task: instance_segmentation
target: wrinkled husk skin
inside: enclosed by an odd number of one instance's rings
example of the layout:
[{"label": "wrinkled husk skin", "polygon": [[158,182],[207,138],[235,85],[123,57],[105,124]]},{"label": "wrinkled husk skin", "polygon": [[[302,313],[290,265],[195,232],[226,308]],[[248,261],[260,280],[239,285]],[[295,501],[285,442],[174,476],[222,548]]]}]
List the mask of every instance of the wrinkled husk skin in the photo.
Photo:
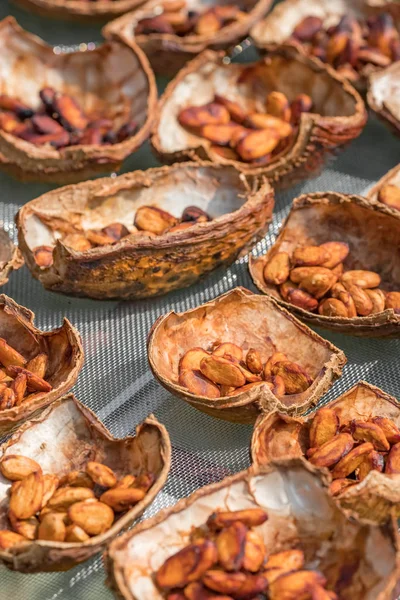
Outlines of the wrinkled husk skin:
[{"label": "wrinkled husk skin", "polygon": [[144,0],[117,0],[113,1],[107,0],[88,1],[76,0],[13,0],[15,4],[28,11],[39,15],[43,17],[73,21],[77,21],[85,23],[104,22],[117,17],[127,12],[132,10],[146,1]]},{"label": "wrinkled husk skin", "polygon": [[289,214],[273,247],[265,255],[256,258],[250,255],[249,265],[250,273],[255,284],[260,291],[271,296],[281,305],[307,323],[346,334],[367,337],[400,337],[400,316],[391,309],[364,317],[342,318],[324,316],[301,309],[283,300],[275,286],[266,283],[263,276],[263,269],[266,262],[277,252],[284,251],[291,253],[295,246],[319,244],[329,241],[346,241],[350,247],[350,253],[345,262],[345,270],[366,269],[379,273],[382,279],[381,287],[388,291],[400,289],[400,274],[398,269],[400,236],[400,213],[376,201],[368,201],[362,197],[331,192],[319,192],[303,195],[294,200]]},{"label": "wrinkled husk skin", "polygon": [[0,436],[14,429],[24,421],[35,417],[46,407],[68,391],[75,383],[84,361],[84,355],[81,340],[79,333],[66,318],[60,328],[44,332],[36,328],[33,323],[34,315],[31,311],[17,304],[10,298],[3,294],[0,297],[0,337],[4,339],[28,360],[40,352],[48,353],[49,363],[46,379],[54,388],[48,393],[37,393],[36,397],[13,408],[0,411]]},{"label": "wrinkled husk skin", "polygon": [[[101,550],[124,529],[130,526],[152,502],[165,483],[169,472],[171,456],[171,447],[168,433],[164,427],[152,414],[136,427],[136,437],[114,438],[92,411],[78,401],[73,395],[69,394],[56,402],[38,418],[25,423],[0,449],[0,458],[6,454],[21,454],[37,461],[41,466],[44,473],[52,473],[60,477],[65,475],[72,470],[84,470],[87,462],[93,460],[101,462],[112,468],[119,478],[127,474],[139,474],[145,471],[152,471],[156,476],[156,480],[144,498],[116,520],[107,532],[93,537],[83,543],[67,543],[35,540],[4,550],[0,550],[0,561],[10,569],[22,572],[65,571],[86,560]],[[0,529],[9,528],[7,517],[7,502],[1,502],[0,515]],[[6,499],[11,482],[2,478],[3,483],[0,500]],[[48,447],[43,451],[43,445]]]},{"label": "wrinkled husk skin", "polygon": [[[189,133],[178,124],[177,115],[181,109],[192,104],[197,105],[211,101],[216,93],[223,93],[219,85],[217,90],[210,79],[210,70],[225,73],[226,77],[239,74],[248,64],[223,64],[224,54],[207,50],[187,64],[167,87],[159,103],[152,131],[151,143],[156,156],[166,164],[189,159],[195,161],[206,159],[218,164],[230,164],[246,174],[265,176],[275,188],[285,188],[316,175],[320,172],[328,156],[334,154],[353,139],[359,136],[367,120],[367,115],[363,101],[348,81],[320,62],[299,54],[290,46],[275,49],[263,60],[269,65],[265,72],[269,80],[269,87],[265,86],[265,96],[268,89],[282,91],[292,99],[299,93],[303,92],[315,97],[321,97],[320,85],[324,90],[323,96],[327,101],[327,115],[312,113],[303,113],[297,138],[291,149],[266,166],[256,167],[243,162],[228,160],[210,152],[210,142]],[[186,146],[176,150],[166,150],[160,137],[162,131],[170,133],[166,127],[179,133],[185,141]],[[189,83],[193,86],[192,95],[182,101],[179,91]],[[241,99],[235,82],[230,84],[230,99]],[[194,73],[199,79],[194,86]],[[302,85],[293,85],[301,79]],[[347,115],[341,114],[344,109]]]},{"label": "wrinkled husk skin", "polygon": [[[397,61],[388,67],[377,72],[371,74],[368,80],[368,88],[367,99],[369,106],[374,112],[391,130],[394,134],[400,137],[400,96],[398,84],[400,77],[400,61]],[[384,94],[382,101],[377,101],[375,89],[381,81],[381,88]],[[388,106],[387,101],[393,104],[394,112]],[[390,81],[393,84],[390,86]]]},{"label": "wrinkled husk skin", "polygon": [[17,270],[24,264],[24,260],[20,251],[12,242],[7,233],[2,229],[0,229],[0,261],[1,265],[0,272],[0,286],[6,284],[12,271]]},{"label": "wrinkled husk skin", "polygon": [[[184,400],[197,409],[213,417],[239,423],[253,423],[261,412],[277,410],[294,415],[303,414],[310,406],[315,405],[336,378],[340,377],[346,358],[343,352],[302,324],[271,299],[255,294],[243,288],[235,289],[197,308],[181,313],[172,312],[160,317],[154,324],[148,336],[148,355],[150,366],[155,377],[170,393]],[[218,340],[235,343],[245,350],[253,346],[260,352],[264,363],[275,351],[287,353],[288,359],[302,365],[314,380],[312,384],[304,393],[277,398],[267,386],[261,385],[231,397],[223,397],[215,399],[194,395],[178,384],[179,359],[190,349],[198,346],[206,349]]]},{"label": "wrinkled husk skin", "polygon": [[[261,416],[255,425],[251,445],[251,454],[253,462],[257,465],[264,465],[272,460],[304,456],[305,451],[309,446],[309,428],[315,413],[305,417],[294,419],[276,412],[266,416]],[[388,475],[372,470],[363,481],[345,490],[335,498],[344,509],[350,510],[360,518],[369,522],[386,523],[391,516],[400,517],[400,475]],[[391,419],[399,428],[400,424],[400,403],[393,397],[376,387],[362,381],[339,397],[326,405],[335,410],[339,416],[341,425],[347,424],[354,419],[366,420],[376,416],[383,416]]]},{"label": "wrinkled husk skin", "polygon": [[[389,12],[395,20],[396,26],[400,31],[400,11],[398,3],[388,0],[377,1],[375,7],[373,1],[363,0],[315,0],[311,3],[307,0],[285,0],[277,5],[265,18],[254,25],[250,32],[253,41],[258,49],[262,52],[268,52],[285,43],[298,23],[308,16],[317,16],[324,20],[324,27],[329,27],[337,24],[343,15],[364,19],[384,11]],[[368,75],[381,69],[368,63],[359,73],[361,78],[351,84],[359,91],[365,93],[367,87]],[[300,54],[305,54],[303,46],[299,44],[294,46]]]},{"label": "wrinkled husk skin", "polygon": [[[246,181],[234,169],[214,166],[209,163],[189,164],[138,171],[118,177],[86,182],[52,191],[25,205],[17,215],[20,247],[31,273],[49,290],[99,299],[117,298],[122,299],[136,299],[161,295],[177,289],[191,285],[217,267],[230,265],[240,253],[251,248],[267,231],[271,218],[274,202],[273,190],[267,182]],[[50,268],[40,268],[34,260],[32,250],[27,241],[27,218],[39,208],[67,219],[73,214],[84,213],[85,205],[122,194],[128,190],[144,190],[149,204],[154,203],[181,216],[177,203],[167,205],[164,197],[180,196],[181,207],[193,204],[193,191],[203,191],[204,200],[211,203],[220,188],[231,194],[231,203],[234,209],[209,222],[195,225],[187,230],[155,237],[131,238],[111,246],[98,247],[85,252],[75,252],[58,241],[53,254],[55,263]],[[233,202],[232,197],[239,198],[238,194],[243,194],[243,198]],[[105,225],[117,217],[113,214]],[[128,224],[132,225],[134,212]]]},{"label": "wrinkled husk skin", "polygon": [[382,187],[388,184],[394,185],[400,188],[400,163],[392,169],[377,182],[370,190],[367,195],[367,198],[373,201],[378,201],[378,195]]},{"label": "wrinkled husk skin", "polygon": [[269,514],[268,521],[255,529],[265,541],[267,553],[273,553],[292,548],[303,548],[306,558],[306,568],[319,569],[328,578],[328,589],[336,589],[342,600],[390,600],[399,574],[398,540],[395,523],[381,527],[349,520],[350,512],[341,511],[328,495],[326,474],[300,458],[275,462],[262,468],[252,468],[202,488],[170,508],[162,510],[154,517],[143,522],[111,543],[104,556],[108,576],[107,583],[117,599],[128,600],[162,600],[162,596],[155,586],[152,578],[153,574],[167,558],[187,545],[193,529],[204,524],[212,513],[218,510],[236,510],[261,507]]},{"label": "wrinkled husk skin", "polygon": [[[17,96],[34,108],[39,106],[39,90],[51,81],[56,81],[55,89],[69,93],[79,102],[84,105],[89,93],[91,105],[114,120],[118,117],[117,110],[124,110],[122,104],[131,106],[131,116],[139,122],[138,132],[126,140],[113,145],[75,145],[56,150],[49,145],[35,145],[4,131],[0,130],[0,169],[22,181],[35,181],[51,183],[70,183],[80,181],[102,173],[118,170],[125,159],[141,146],[149,134],[157,101],[157,93],[154,75],[146,57],[140,48],[134,44],[126,44],[122,39],[110,41],[90,51],[54,54],[53,49],[36,36],[29,33],[20,27],[13,17],[6,17],[0,24],[0,49],[7,49],[0,56],[0,69],[7,74],[2,78],[2,93]],[[124,92],[115,101],[115,92],[124,88]],[[82,81],[86,82],[86,87],[82,87]]]},{"label": "wrinkled husk skin", "polygon": [[[173,77],[190,60],[207,49],[218,50],[226,50],[240,43],[248,34],[252,26],[258,21],[264,17],[272,4],[272,0],[247,0],[248,10],[247,17],[239,22],[229,24],[216,33],[202,36],[193,34],[189,36],[181,36],[166,34],[134,35],[135,24],[142,19],[154,16],[154,11],[160,4],[160,0],[154,0],[108,24],[103,28],[103,35],[107,40],[115,35],[122,35],[127,42],[136,42],[142,49],[148,58],[153,69],[157,74]],[[218,0],[212,4],[218,5],[224,3]],[[209,6],[208,2],[204,2],[205,8]]]}]

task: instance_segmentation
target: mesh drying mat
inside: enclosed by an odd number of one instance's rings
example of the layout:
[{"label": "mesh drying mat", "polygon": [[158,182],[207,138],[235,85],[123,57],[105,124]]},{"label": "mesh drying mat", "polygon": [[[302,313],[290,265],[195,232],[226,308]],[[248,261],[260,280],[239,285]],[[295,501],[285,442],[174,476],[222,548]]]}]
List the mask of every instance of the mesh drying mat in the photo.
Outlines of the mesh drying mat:
[{"label": "mesh drying mat", "polygon": [[[204,415],[169,394],[154,381],[147,364],[145,344],[147,333],[158,316],[170,310],[181,311],[197,306],[238,285],[255,290],[248,273],[247,258],[237,261],[229,270],[216,272],[200,284],[159,299],[126,303],[79,300],[47,292],[24,268],[12,275],[11,280],[2,290],[17,302],[35,311],[37,327],[48,329],[61,325],[63,316],[67,316],[79,330],[82,336],[86,354],[85,364],[74,391],[79,399],[94,410],[115,436],[124,436],[133,431],[135,425],[151,412],[168,428],[173,448],[173,461],[167,484],[144,516],[149,517],[202,486],[249,466],[248,448],[252,427],[229,424]],[[277,195],[276,208],[268,237],[253,250],[261,254],[271,245],[294,197],[307,191],[330,190],[360,194],[400,160],[399,142],[377,120],[371,119],[363,134],[336,161],[331,163],[319,178]],[[96,557],[66,573],[24,575],[1,569],[0,574],[0,599],[27,600],[106,600],[112,597],[104,585],[104,574],[101,557]],[[318,331],[347,353],[348,361],[343,375],[323,401],[336,397],[362,378],[400,398],[399,341],[364,340]],[[30,16],[1,0],[0,18],[13,13],[22,25],[54,44],[69,45],[100,38],[98,29],[48,21]],[[21,205],[50,188],[49,186],[17,183],[1,174],[0,221],[15,239],[14,215]],[[125,170],[150,167],[158,164],[146,146],[127,162]]]}]

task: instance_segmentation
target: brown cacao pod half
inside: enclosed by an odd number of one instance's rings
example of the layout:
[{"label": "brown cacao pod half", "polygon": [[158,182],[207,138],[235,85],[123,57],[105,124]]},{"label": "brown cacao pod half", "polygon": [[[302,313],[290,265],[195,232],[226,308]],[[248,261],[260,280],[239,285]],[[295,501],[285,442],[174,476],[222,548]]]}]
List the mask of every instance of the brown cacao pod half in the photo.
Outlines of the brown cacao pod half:
[{"label": "brown cacao pod half", "polygon": [[77,21],[90,24],[88,23],[98,22],[102,23],[119,16],[138,7],[144,0],[96,0],[92,1],[72,0],[13,0],[14,3],[28,11],[44,17],[70,21]]},{"label": "brown cacao pod half", "polygon": [[367,196],[371,200],[380,202],[394,210],[400,211],[400,163],[392,169],[385,175],[372,187]]},{"label": "brown cacao pod half", "polygon": [[[339,0],[316,0],[311,4],[306,0],[285,0],[276,6],[264,19],[257,22],[251,30],[251,36],[259,50],[267,52],[283,44],[289,44],[302,54],[308,54],[310,42],[314,39],[313,45],[322,50],[321,59],[326,61],[326,43],[324,39],[328,29],[328,36],[332,36],[331,30],[340,24],[342,17],[353,21],[352,25],[346,31],[346,24],[342,23],[344,46],[347,40],[347,33],[351,33],[352,42],[360,45],[362,51],[358,60],[356,54],[353,61],[349,53],[337,56],[337,60],[333,62],[338,71],[346,75],[349,66],[349,77],[352,84],[360,91],[365,91],[369,73],[382,69],[381,65],[390,63],[386,56],[371,51],[371,40],[362,40],[362,30],[369,18],[373,18],[387,12],[393,20],[394,31],[400,32],[400,11],[397,3],[392,0],[351,0],[347,1]],[[337,43],[339,51],[341,40],[337,35],[336,40],[331,42],[331,46]],[[316,24],[313,31],[309,28]],[[319,56],[319,52],[315,51],[315,56]],[[321,41],[317,40],[319,34]],[[305,24],[305,18],[309,18]],[[352,62],[356,70],[352,66]]]},{"label": "brown cacao pod half", "polygon": [[[278,412],[260,417],[255,426],[251,444],[251,453],[253,462],[258,465],[264,465],[276,459],[304,456],[310,446],[312,434],[311,426],[317,410],[306,417],[294,418]],[[400,475],[371,470],[362,481],[351,480],[351,485],[334,495],[343,508],[350,510],[360,518],[382,523],[387,521],[393,514],[400,515]],[[322,407],[332,409],[337,416],[341,431],[346,431],[352,420],[373,422],[375,417],[389,418],[398,428],[400,424],[400,405],[397,400],[380,389],[362,381],[339,397]],[[341,437],[336,433],[334,439]],[[397,444],[397,438],[391,441]]]},{"label": "brown cacao pod half", "polygon": [[400,76],[400,62],[398,61],[388,67],[377,72],[372,73],[368,79],[368,87],[367,100],[370,107],[379,118],[388,125],[391,130],[398,136],[400,136],[400,94],[398,84]]},{"label": "brown cacao pod half", "polygon": [[298,246],[309,246],[322,244],[329,241],[347,242],[350,251],[343,263],[345,270],[362,269],[372,271],[381,277],[380,288],[386,292],[396,292],[400,290],[400,272],[397,266],[399,260],[400,228],[400,213],[376,201],[369,201],[359,196],[342,194],[334,192],[318,192],[301,196],[294,200],[289,214],[272,248],[265,255],[256,258],[250,255],[249,267],[254,283],[262,292],[275,298],[278,303],[300,318],[308,323],[347,334],[368,337],[400,337],[400,315],[396,308],[390,308],[364,316],[344,317],[320,315],[294,305],[283,299],[275,285],[266,283],[263,274],[264,265],[277,253],[284,251],[290,254]]},{"label": "brown cacao pod half", "polygon": [[[222,53],[206,51],[187,64],[167,87],[160,101],[152,133],[151,143],[156,154],[162,162],[171,163],[176,161],[209,159],[215,163],[230,164],[247,174],[261,174],[278,187],[288,187],[301,180],[307,179],[320,171],[327,156],[358,136],[366,122],[365,106],[360,96],[348,82],[318,61],[298,54],[294,48],[288,47],[276,50],[258,62],[245,64],[227,63]],[[216,94],[221,94],[222,89],[225,98],[236,102],[246,113],[259,112],[264,107],[267,94],[271,92],[283,92],[291,103],[300,94],[305,94],[311,98],[314,104],[312,111],[300,115],[299,123],[292,140],[285,150],[264,163],[238,161],[234,152],[232,157],[221,156],[213,142],[191,132],[179,123],[178,117],[183,109],[212,102]],[[253,144],[258,148],[259,140]]]},{"label": "brown cacao pod half", "polygon": [[[104,555],[108,578],[107,582],[117,597],[127,600],[142,600],[146,598],[160,600],[164,597],[156,586],[154,574],[168,558],[188,545],[191,532],[201,529],[211,515],[223,511],[237,511],[245,509],[261,509],[268,514],[268,519],[253,529],[263,540],[268,554],[304,547],[306,551],[306,569],[316,569],[327,578],[327,588],[339,594],[345,600],[370,597],[378,600],[389,600],[398,576],[396,535],[391,527],[386,528],[371,524],[360,524],[357,520],[351,521],[329,495],[326,474],[300,459],[272,462],[262,469],[252,468],[200,489],[190,496],[135,527],[112,542]],[[385,567],[379,567],[375,558],[379,555],[385,555]],[[273,596],[277,598],[303,598],[307,595],[288,595]],[[299,501],[299,488],[303,492]],[[353,567],[349,575],[349,563]],[[219,574],[225,571],[209,572]]]},{"label": "brown cacao pod half", "polygon": [[[270,411],[279,406],[280,411],[293,415],[303,413],[325,393],[335,379],[341,375],[341,370],[347,359],[342,352],[295,319],[270,298],[255,294],[243,288],[235,289],[197,308],[181,313],[172,312],[159,318],[152,327],[148,339],[148,355],[150,366],[156,379],[169,391],[199,410],[217,418],[240,423],[253,423],[261,411]],[[259,351],[263,364],[275,352],[283,352],[289,361],[297,362],[311,377],[312,383],[303,393],[276,397],[266,383],[262,381],[233,396],[211,398],[194,394],[178,383],[180,359],[194,346],[207,350],[220,339],[231,342],[246,351],[251,347]]]},{"label": "brown cacao pod half", "polygon": [[0,229],[0,286],[8,282],[10,274],[15,270],[17,270],[23,265],[24,261],[21,253],[17,247],[12,242],[8,234],[2,229]]},{"label": "brown cacao pod half", "polygon": [[[103,35],[107,40],[114,35],[123,35],[127,40],[136,42],[144,51],[156,73],[172,76],[188,61],[207,48],[220,50],[229,48],[241,42],[255,23],[265,16],[271,5],[271,0],[251,0],[244,3],[245,12],[241,11],[240,19],[230,21],[216,31],[209,28],[203,33],[194,32],[183,36],[173,32],[147,34],[143,33],[135,34],[135,27],[141,20],[150,19],[159,14],[159,10],[163,3],[158,0],[153,0],[106,25],[103,29]],[[205,0],[188,0],[185,8],[189,11],[193,10],[201,13],[210,8],[210,4]],[[216,7],[230,4],[221,0],[217,0],[211,4]]]},{"label": "brown cacao pod half", "polygon": [[[45,478],[48,473],[57,477],[62,486],[64,477],[72,472],[84,472],[88,461],[98,461],[112,469],[118,479],[147,472],[154,474],[155,480],[143,498],[132,507],[116,517],[111,527],[105,532],[90,538],[84,536],[85,542],[72,538],[74,544],[58,541],[27,540],[23,544],[0,550],[0,561],[10,569],[22,572],[64,571],[87,559],[104,548],[107,543],[135,520],[153,500],[165,483],[170,465],[171,448],[168,433],[152,414],[136,427],[136,437],[114,438],[92,411],[78,401],[71,393],[59,399],[37,418],[26,423],[17,430],[9,440],[0,447],[0,460],[8,455],[22,455],[39,463]],[[0,529],[9,529],[7,518],[9,488],[13,482],[3,479],[0,495]],[[93,495],[91,489],[84,487],[59,487],[56,494],[64,490],[86,492],[86,497]],[[68,508],[54,508],[59,512]],[[86,502],[97,502],[90,499]]]},{"label": "brown cacao pod half", "polygon": [[[36,145],[0,129],[0,168],[9,174],[23,181],[36,181],[52,183],[70,183],[119,169],[123,161],[138,148],[148,137],[157,100],[157,94],[154,76],[146,57],[135,44],[129,45],[122,39],[114,39],[92,50],[55,54],[52,47],[19,26],[13,17],[6,17],[0,24],[0,41],[10,49],[2,55],[3,71],[8,75],[2,79],[2,93],[20,100],[29,106],[37,101],[37,92],[49,85],[48,81],[57,81],[55,92],[69,94],[81,107],[92,106],[89,118],[95,118],[95,113],[110,120],[116,128],[131,119],[136,120],[138,127],[137,132],[123,141],[107,145],[95,143],[68,146],[58,149],[49,143]],[[93,6],[97,3],[84,1],[76,4]],[[24,64],[24,59],[29,67],[23,68],[17,65]],[[90,80],[90,86],[81,84]],[[12,46],[7,42],[13,40]]]},{"label": "brown cacao pod half", "polygon": [[44,354],[48,356],[46,371],[46,384],[42,391],[35,385],[30,391],[28,386],[29,396],[21,404],[0,410],[0,434],[5,434],[26,420],[32,417],[65,393],[73,386],[83,365],[84,357],[82,345],[79,333],[66,318],[60,328],[44,332],[34,326],[34,314],[28,309],[18,305],[10,298],[5,295],[0,295],[0,338],[22,355],[25,360],[29,361],[40,354]]},{"label": "brown cacao pod half", "polygon": [[[18,214],[19,244],[31,273],[49,290],[100,299],[111,298],[132,299],[156,296],[190,285],[217,267],[230,265],[242,251],[246,251],[267,232],[274,204],[273,190],[267,182],[255,187],[232,168],[205,164],[188,164],[138,171],[118,177],[86,182],[52,191],[25,205]],[[193,223],[190,228],[153,237],[137,231],[133,224],[138,208],[149,203],[180,218],[184,209],[193,203],[193,195],[199,208],[209,212],[212,221]],[[94,228],[100,229],[110,224],[111,220],[125,225],[132,234],[113,245],[107,245],[80,252],[74,251],[57,239],[57,231],[73,226],[78,229]],[[40,267],[35,260],[33,249],[47,245],[53,253],[53,264],[47,267]],[[92,268],[86,269],[89,260]]]}]

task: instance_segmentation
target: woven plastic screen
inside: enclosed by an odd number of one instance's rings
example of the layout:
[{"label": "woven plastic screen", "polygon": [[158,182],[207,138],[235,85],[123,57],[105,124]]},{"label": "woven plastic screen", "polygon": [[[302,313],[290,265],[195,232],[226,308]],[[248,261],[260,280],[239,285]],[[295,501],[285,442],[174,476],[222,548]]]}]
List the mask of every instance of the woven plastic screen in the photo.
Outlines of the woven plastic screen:
[{"label": "woven plastic screen", "polygon": [[[146,335],[157,317],[171,310],[183,311],[201,304],[238,285],[255,290],[248,273],[247,257],[238,261],[227,270],[215,272],[200,284],[161,298],[138,302],[98,302],[73,298],[46,292],[25,267],[14,274],[2,291],[35,312],[37,327],[50,329],[60,325],[64,316],[70,319],[82,335],[86,356],[85,364],[74,391],[78,398],[95,411],[114,436],[124,436],[134,430],[135,425],[151,412],[168,428],[173,448],[173,461],[167,484],[143,517],[149,517],[200,487],[248,466],[251,427],[231,424],[206,416],[170,395],[154,381],[148,366],[146,351]],[[273,222],[265,239],[253,251],[262,254],[273,242],[293,198],[304,192],[328,190],[362,194],[379,178],[400,161],[400,143],[379,123],[371,118],[363,134],[317,178],[277,195]],[[24,575],[1,569],[0,574],[0,599],[25,600],[106,600],[113,597],[104,584],[105,576],[100,555],[65,573]],[[318,331],[343,350],[349,358],[343,376],[324,398],[323,403],[337,396],[361,379],[365,380],[400,398],[400,375],[399,368],[400,340],[364,340]],[[1,0],[0,17],[14,14],[21,25],[41,36],[50,43],[62,46],[100,40],[99,29],[47,21],[30,16]],[[20,206],[47,190],[49,186],[18,183],[1,174],[0,179],[0,222],[15,239],[14,215]],[[146,145],[125,164],[125,171],[156,166],[157,162]]]}]

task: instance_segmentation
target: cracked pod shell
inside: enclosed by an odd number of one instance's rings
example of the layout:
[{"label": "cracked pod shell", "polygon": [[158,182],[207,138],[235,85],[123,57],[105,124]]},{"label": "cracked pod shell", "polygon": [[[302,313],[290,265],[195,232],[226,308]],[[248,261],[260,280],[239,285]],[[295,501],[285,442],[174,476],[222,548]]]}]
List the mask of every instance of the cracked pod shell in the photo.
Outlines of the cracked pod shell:
[{"label": "cracked pod shell", "polygon": [[117,17],[131,10],[144,3],[147,0],[97,0],[93,1],[87,0],[13,0],[14,3],[28,11],[44,17],[74,21],[78,21],[86,23],[103,22]]},{"label": "cracked pod shell", "polygon": [[28,401],[23,402],[18,406],[0,411],[0,435],[7,433],[26,420],[34,417],[42,410],[68,391],[75,383],[84,361],[83,349],[79,333],[65,317],[62,326],[51,331],[41,331],[34,326],[34,313],[16,303],[10,298],[3,294],[0,298],[0,337],[4,339],[28,360],[32,358],[41,352],[48,354],[49,360],[46,379],[54,388],[49,392],[38,392]]},{"label": "cracked pod shell", "polygon": [[[274,204],[273,190],[268,183],[249,182],[234,169],[214,166],[209,163],[188,163],[126,174],[116,178],[107,178],[53,190],[22,207],[17,217],[20,247],[31,273],[49,290],[101,299],[108,298],[132,299],[156,296],[190,285],[217,267],[230,265],[242,251],[247,250],[267,232]],[[49,219],[61,219],[79,224],[84,228],[101,228],[117,220],[132,228],[136,208],[152,203],[180,218],[184,208],[194,204],[210,213],[214,220],[204,223],[199,223],[184,231],[167,233],[153,238],[143,235],[132,235],[111,246],[102,246],[83,252],[74,251],[55,238],[49,227],[43,225],[37,216],[43,214]],[[55,247],[53,254],[54,264],[47,268],[40,268],[34,260],[32,249],[43,244]]]},{"label": "cracked pod shell", "polygon": [[[152,131],[151,144],[156,155],[163,162],[170,163],[175,161],[208,159],[220,164],[230,164],[247,174],[264,176],[276,187],[287,187],[318,174],[328,156],[338,150],[360,134],[366,122],[367,116],[363,100],[349,83],[319,61],[300,55],[291,47],[278,49],[257,63],[242,64],[224,63],[224,54],[208,50],[187,64],[167,87],[159,103]],[[197,106],[211,101],[217,93],[237,102],[246,110],[264,110],[266,94],[274,89],[285,93],[291,102],[299,93],[305,93],[313,97],[315,113],[302,113],[296,141],[289,150],[262,167],[223,158],[210,150],[211,142],[189,132],[180,125],[177,118],[180,111],[189,106]],[[255,96],[250,92],[249,83],[242,83],[238,90],[237,77],[251,64],[262,64],[262,80]]]},{"label": "cracked pod shell", "polygon": [[37,146],[0,129],[0,169],[24,181],[37,181],[53,183],[65,183],[77,181],[120,168],[123,161],[138,148],[148,137],[157,100],[157,95],[154,75],[144,54],[137,46],[127,45],[122,39],[107,42],[93,50],[55,54],[52,47],[47,45],[38,37],[22,29],[12,17],[6,17],[0,24],[0,78],[2,86],[2,93],[18,97],[35,109],[40,105],[39,90],[51,84],[58,91],[72,95],[84,109],[89,108],[103,113],[114,122],[115,126],[122,125],[126,111],[139,123],[139,132],[124,141],[113,145],[82,145],[70,146],[57,150],[49,145]]},{"label": "cracked pod shell", "polygon": [[[292,458],[302,456],[308,447],[309,426],[316,412],[308,416],[295,419],[275,412],[269,415],[260,417],[255,426],[251,443],[251,454],[253,462],[257,465],[264,465],[273,460],[284,458]],[[400,514],[400,475],[389,475],[372,470],[364,480],[346,489],[335,497],[342,507],[350,510],[360,518],[373,522],[385,523],[393,514],[397,519]],[[361,381],[348,391],[324,406],[335,409],[340,419],[341,425],[349,423],[353,419],[367,419],[377,416],[389,417],[399,428],[400,424],[400,403],[394,398],[380,389],[365,382]]]},{"label": "cracked pod shell", "polygon": [[399,575],[398,545],[396,524],[383,527],[351,521],[329,496],[326,474],[300,459],[277,461],[261,469],[253,468],[199,489],[187,498],[180,500],[175,506],[162,510],[154,517],[143,522],[111,543],[104,556],[108,575],[107,583],[118,599],[129,600],[162,600],[163,596],[155,586],[153,575],[166,559],[186,546],[193,530],[203,525],[211,514],[218,510],[229,511],[256,508],[263,508],[270,515],[266,523],[254,529],[263,539],[268,553],[302,547],[306,558],[305,568],[321,570],[328,579],[327,587],[338,592],[342,600],[390,600]]},{"label": "cracked pod shell", "polygon": [[[148,355],[150,366],[155,377],[168,391],[203,412],[217,418],[240,423],[253,423],[261,412],[267,412],[278,409],[288,414],[303,414],[310,406],[315,405],[336,378],[340,377],[346,358],[343,352],[302,324],[273,300],[253,293],[243,288],[235,289],[197,308],[181,313],[172,312],[160,317],[154,324],[148,336]],[[252,347],[260,351],[263,363],[275,352],[284,352],[290,361],[296,362],[307,371],[314,381],[304,393],[278,397],[265,385],[261,384],[235,396],[213,399],[193,394],[178,384],[179,359],[190,349],[196,347],[208,348],[215,342],[232,342],[245,350]]]},{"label": "cracked pod shell", "polygon": [[[9,454],[23,455],[38,462],[45,474],[50,473],[61,477],[73,470],[84,470],[87,461],[97,461],[107,465],[120,477],[129,474],[139,474],[144,471],[152,471],[157,477],[153,485],[142,500],[122,515],[109,530],[82,543],[73,543],[37,540],[26,542],[5,550],[0,550],[0,561],[10,569],[23,572],[56,571],[66,570],[86,560],[104,548],[106,544],[123,530],[133,523],[151,503],[166,481],[170,467],[171,449],[169,437],[165,428],[152,414],[137,426],[136,437],[114,438],[92,411],[78,401],[73,395],[69,394],[60,399],[37,418],[26,423],[0,448],[0,459]],[[7,511],[7,495],[12,482],[0,475],[0,529],[8,528]]]},{"label": "cracked pod shell", "polygon": [[[263,51],[270,51],[287,42],[294,29],[305,17],[314,16],[322,19],[324,28],[335,27],[344,15],[360,19],[364,19],[384,11],[389,12],[395,20],[396,27],[400,30],[400,11],[397,3],[389,0],[378,0],[380,5],[375,4],[373,0],[321,0],[315,0],[311,3],[307,0],[285,0],[277,5],[266,17],[255,24],[250,33],[256,47]],[[378,66],[368,63],[360,71],[360,78],[352,84],[359,90],[365,92],[367,85],[367,80],[370,73],[380,70]],[[298,43],[295,47],[299,53],[306,54],[302,45]]]},{"label": "cracked pod shell", "polygon": [[17,270],[24,264],[24,261],[21,253],[17,246],[14,245],[9,236],[3,229],[0,229],[0,286],[6,284],[12,271]]},{"label": "cracked pod shell", "polygon": [[400,163],[399,163],[378,181],[370,190],[367,195],[367,198],[374,201],[379,201],[378,198],[379,193],[382,187],[389,184],[394,186],[400,189]]},{"label": "cracked pod shell", "polygon": [[282,306],[306,322],[321,327],[352,335],[368,337],[400,337],[400,315],[395,313],[393,309],[387,309],[382,312],[363,317],[345,318],[323,316],[297,307],[283,300],[274,285],[266,284],[263,277],[263,269],[266,262],[279,251],[291,252],[296,246],[318,244],[330,241],[342,241],[349,244],[350,253],[345,262],[347,269],[363,269],[375,271],[382,277],[382,288],[392,291],[400,289],[399,251],[400,243],[400,213],[376,201],[369,201],[359,196],[342,194],[335,192],[318,192],[302,195],[294,200],[289,214],[273,246],[265,255],[258,257],[250,256],[249,265],[250,273],[255,284],[260,291],[274,298]]},{"label": "cracked pod shell", "polygon": [[[230,48],[241,42],[248,34],[252,26],[260,19],[264,17],[272,4],[272,0],[246,0],[245,5],[247,12],[246,16],[239,21],[230,23],[214,33],[204,35],[192,34],[185,36],[180,36],[173,34],[162,34],[156,33],[135,35],[134,30],[138,21],[145,18],[150,18],[159,12],[161,5],[160,0],[153,0],[106,25],[102,33],[107,40],[115,35],[122,35],[127,42],[135,42],[142,48],[156,73],[163,75],[174,76],[187,62],[206,49],[221,50]],[[205,10],[210,8],[210,3],[205,0],[188,0],[186,5],[189,10]],[[214,0],[211,4],[215,6],[227,4],[221,0]]]},{"label": "cracked pod shell", "polygon": [[397,61],[388,67],[377,72],[372,73],[368,80],[368,88],[367,99],[369,106],[380,119],[392,130],[395,135],[400,136],[400,61]]}]

